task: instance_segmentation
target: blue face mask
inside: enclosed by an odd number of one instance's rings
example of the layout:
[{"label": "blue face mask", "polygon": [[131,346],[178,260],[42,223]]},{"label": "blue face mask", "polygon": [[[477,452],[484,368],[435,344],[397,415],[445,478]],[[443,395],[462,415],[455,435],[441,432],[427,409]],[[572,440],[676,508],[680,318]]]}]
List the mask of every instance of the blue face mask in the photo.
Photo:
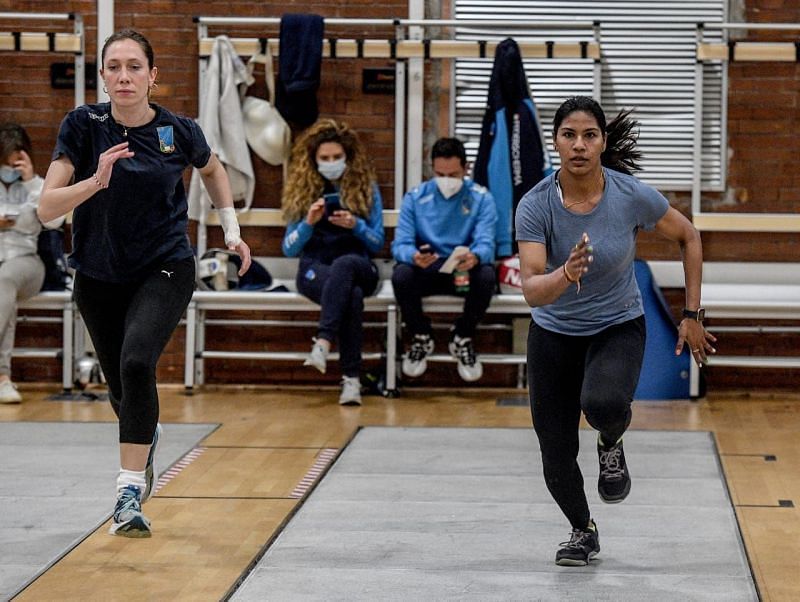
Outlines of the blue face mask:
[{"label": "blue face mask", "polygon": [[0,181],[6,184],[11,184],[21,178],[21,174],[18,170],[5,165],[0,166]]},{"label": "blue face mask", "polygon": [[341,159],[330,161],[325,161],[317,162],[317,167],[320,174],[329,181],[334,181],[339,179],[343,174],[347,166],[345,158],[343,156]]}]

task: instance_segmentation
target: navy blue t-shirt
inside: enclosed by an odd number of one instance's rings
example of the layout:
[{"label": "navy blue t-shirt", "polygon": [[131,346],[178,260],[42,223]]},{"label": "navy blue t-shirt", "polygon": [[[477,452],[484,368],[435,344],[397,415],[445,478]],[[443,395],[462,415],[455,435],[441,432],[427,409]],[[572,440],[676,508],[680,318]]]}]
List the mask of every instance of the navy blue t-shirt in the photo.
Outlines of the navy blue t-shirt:
[{"label": "navy blue t-shirt", "polygon": [[114,165],[108,188],[101,190],[74,210],[72,228],[72,253],[69,259],[70,266],[89,277],[109,282],[130,282],[139,279],[154,266],[184,259],[193,255],[187,232],[188,223],[186,194],[183,182],[183,172],[190,165],[200,168],[207,164],[211,151],[199,126],[191,119],[177,116],[157,105],[150,104],[157,113],[152,121],[140,127],[126,128],[114,120],[109,103],[80,106],[69,113],[62,122],[53,154],[53,161],[63,155],[74,165],[76,182],[92,177],[96,170],[99,155],[111,147],[127,140],[135,156],[118,160]]}]

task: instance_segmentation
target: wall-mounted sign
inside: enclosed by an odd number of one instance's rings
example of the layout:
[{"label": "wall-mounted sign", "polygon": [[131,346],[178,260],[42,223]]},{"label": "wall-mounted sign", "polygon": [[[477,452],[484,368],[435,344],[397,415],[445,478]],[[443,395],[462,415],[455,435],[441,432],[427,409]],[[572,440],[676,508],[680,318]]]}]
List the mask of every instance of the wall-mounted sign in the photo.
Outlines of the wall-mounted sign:
[{"label": "wall-mounted sign", "polygon": [[[50,64],[50,73],[51,87],[54,89],[74,89],[75,85],[75,63],[58,62]],[[96,63],[91,63],[87,62],[85,65],[85,86],[87,90],[95,90],[97,83],[97,68]]]},{"label": "wall-mounted sign", "polygon": [[364,68],[362,71],[362,92],[366,94],[384,94],[393,95],[395,91],[396,77],[394,68]]}]

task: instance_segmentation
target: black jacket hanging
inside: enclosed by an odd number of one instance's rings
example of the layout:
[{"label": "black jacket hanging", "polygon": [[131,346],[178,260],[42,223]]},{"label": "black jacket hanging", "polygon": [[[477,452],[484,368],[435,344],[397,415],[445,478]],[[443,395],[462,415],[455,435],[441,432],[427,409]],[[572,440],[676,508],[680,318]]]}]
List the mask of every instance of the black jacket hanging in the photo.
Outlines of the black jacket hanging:
[{"label": "black jacket hanging", "polygon": [[497,47],[489,87],[486,111],[483,120],[478,154],[473,170],[474,180],[489,189],[497,204],[497,257],[510,256],[516,248],[513,239],[513,216],[517,205],[522,196],[544,177],[553,171],[551,160],[545,145],[544,137],[534,103],[530,95],[519,46],[512,38],[506,38]]},{"label": "black jacket hanging", "polygon": [[280,36],[279,74],[276,87],[276,107],[284,118],[293,125],[299,127],[307,127],[317,120],[319,113],[316,95],[320,82],[324,22],[322,16],[310,14],[284,14],[281,19]]}]

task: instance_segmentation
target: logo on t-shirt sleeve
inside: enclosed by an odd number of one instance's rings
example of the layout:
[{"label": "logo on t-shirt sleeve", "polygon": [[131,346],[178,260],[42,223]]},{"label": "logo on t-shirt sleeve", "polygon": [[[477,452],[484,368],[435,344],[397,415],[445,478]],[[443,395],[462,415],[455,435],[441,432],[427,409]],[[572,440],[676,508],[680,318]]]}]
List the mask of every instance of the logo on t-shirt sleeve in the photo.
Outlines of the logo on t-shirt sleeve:
[{"label": "logo on t-shirt sleeve", "polygon": [[157,127],[157,132],[158,134],[160,151],[163,153],[171,153],[175,150],[173,126],[169,126]]}]

